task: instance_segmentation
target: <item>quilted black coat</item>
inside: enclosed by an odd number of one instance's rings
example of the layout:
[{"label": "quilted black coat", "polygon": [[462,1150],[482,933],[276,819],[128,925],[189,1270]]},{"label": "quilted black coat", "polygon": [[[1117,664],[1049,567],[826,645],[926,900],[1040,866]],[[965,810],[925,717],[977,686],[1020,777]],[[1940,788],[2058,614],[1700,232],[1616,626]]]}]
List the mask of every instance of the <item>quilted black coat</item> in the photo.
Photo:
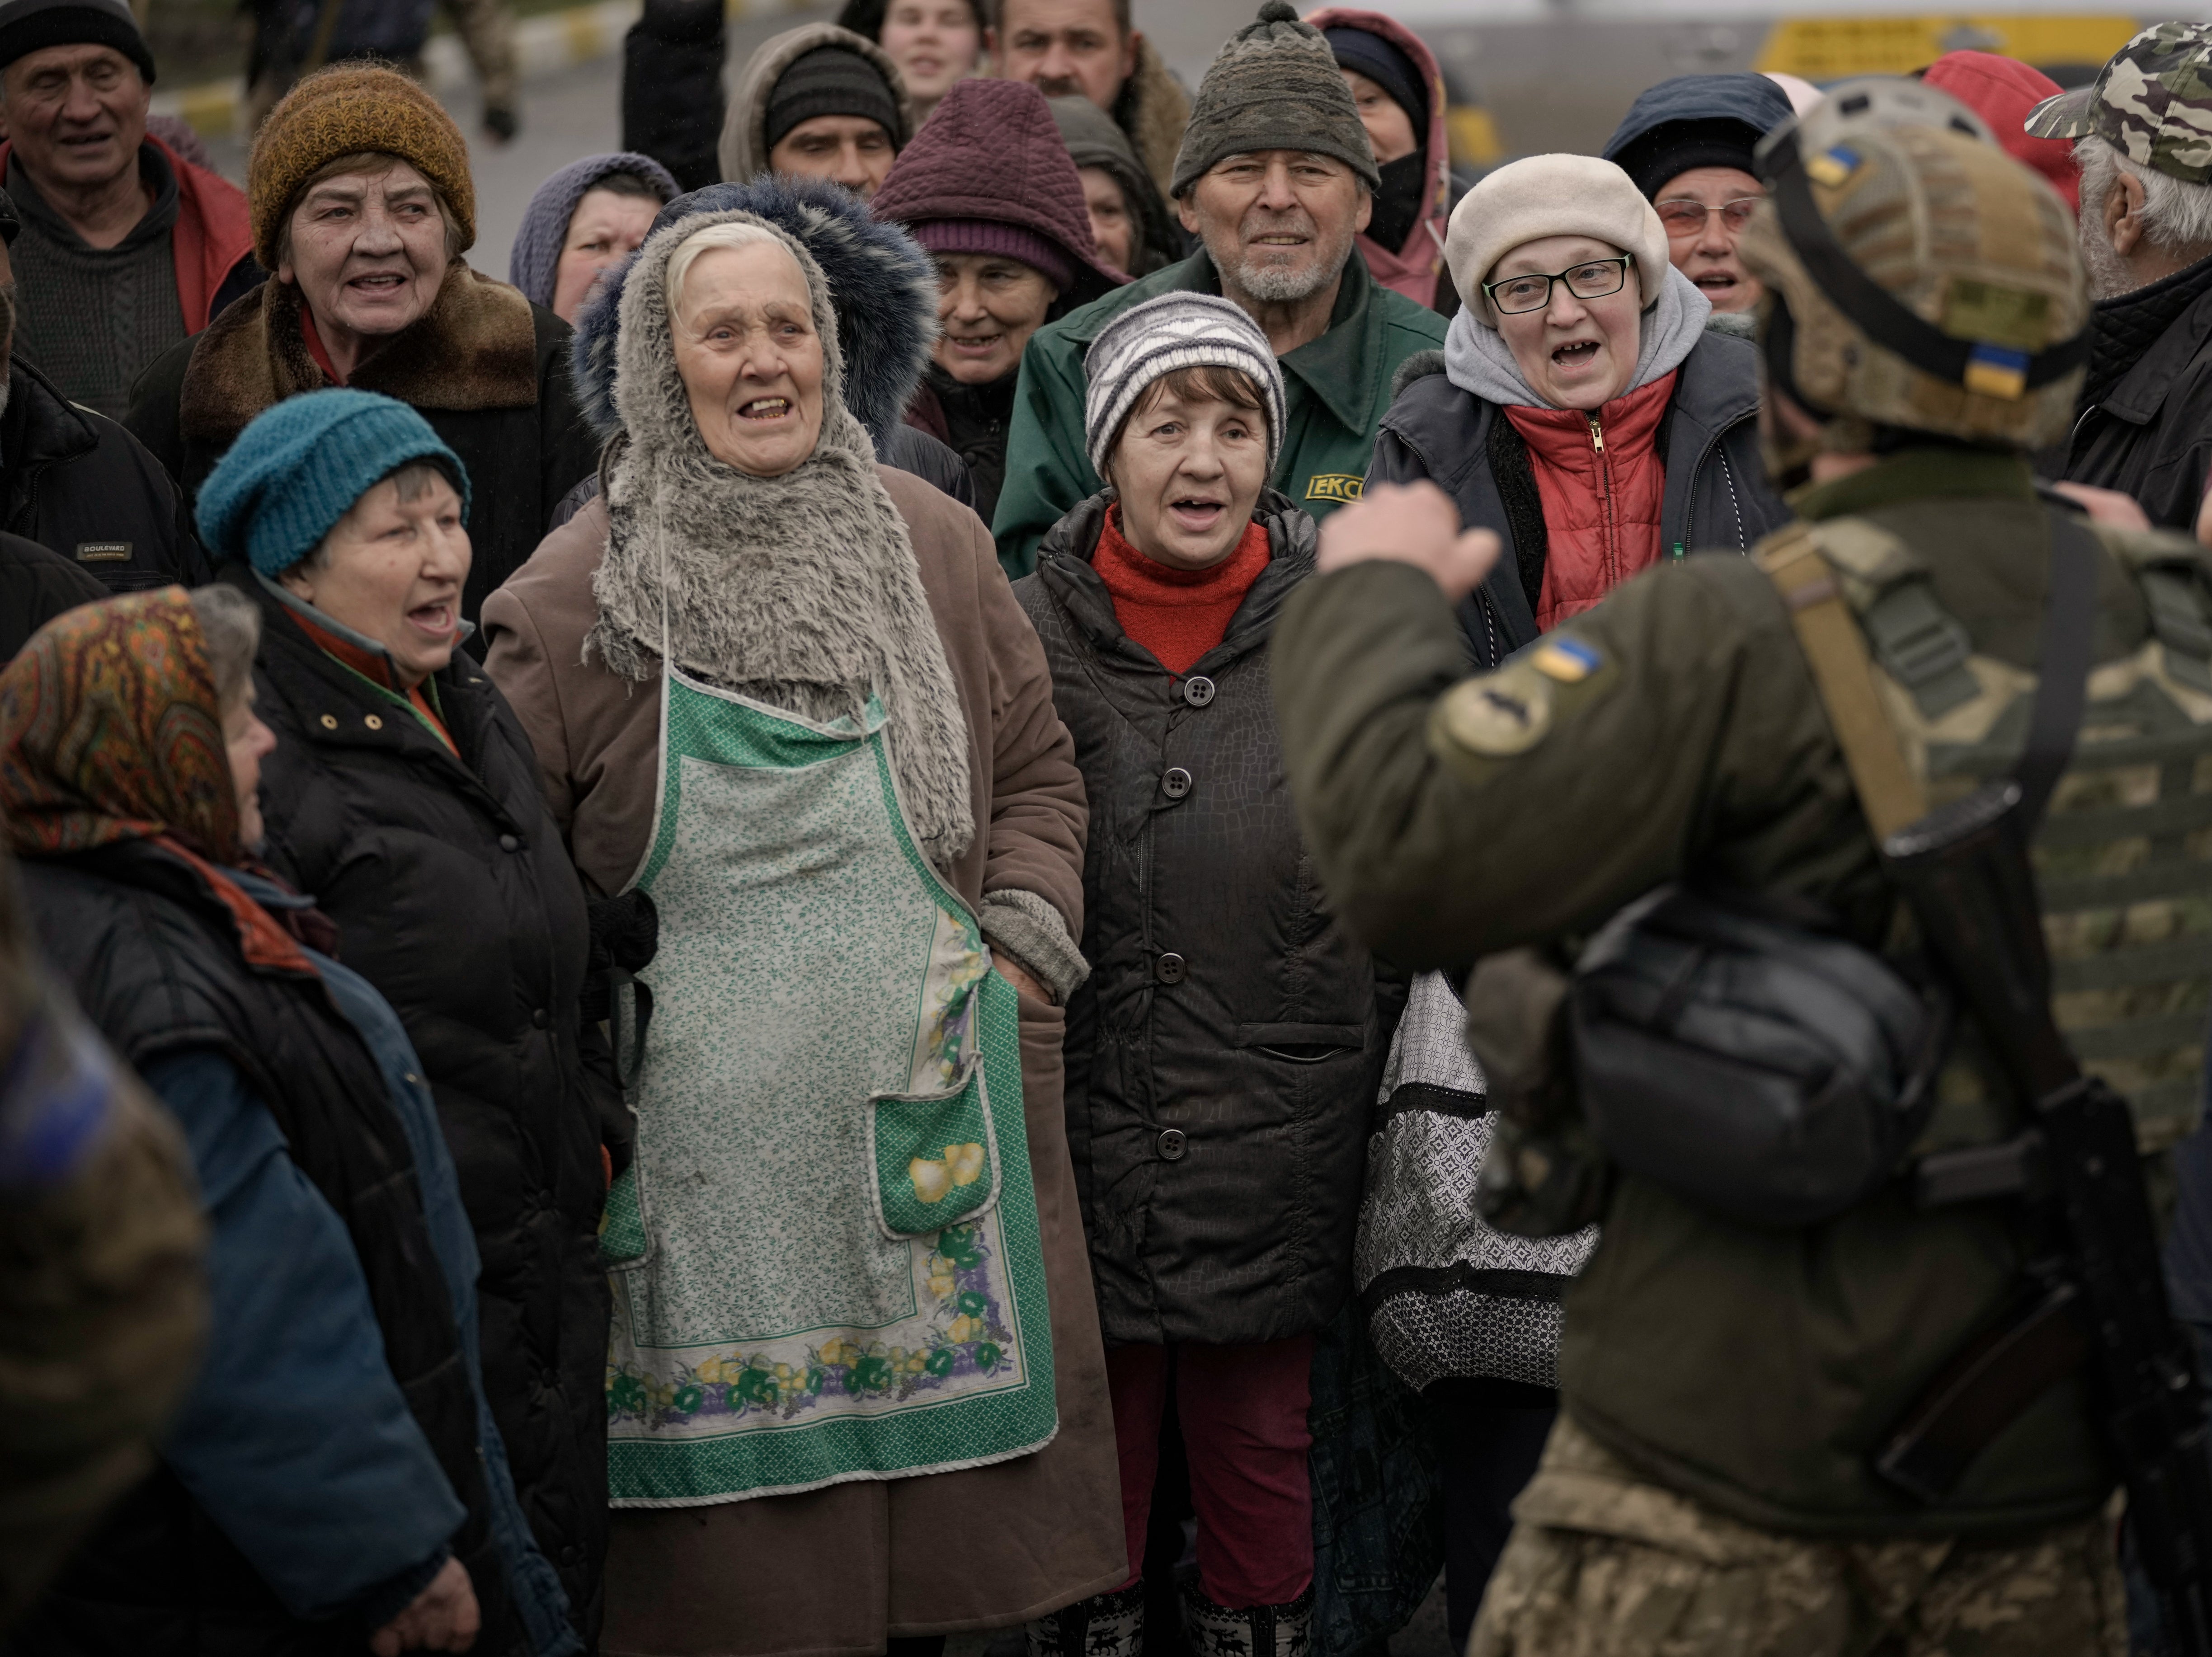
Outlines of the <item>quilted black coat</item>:
[{"label": "quilted black coat", "polygon": [[1055,707],[1073,734],[1090,802],[1082,949],[1093,970],[1068,1005],[1066,1102],[1069,1137],[1107,1343],[1262,1343],[1317,1330],[1346,1302],[1370,1113],[1403,986],[1378,987],[1375,965],[1333,918],[1303,844],[1285,777],[1265,650],[1279,604],[1315,568],[1316,526],[1285,497],[1268,490],[1254,514],[1268,529],[1273,555],[1218,646],[1178,678],[1125,634],[1092,562],[1109,497],[1087,500],[1047,534],[1036,572],[1014,585],[1053,666]]},{"label": "quilted black coat", "polygon": [[267,863],[318,902],[339,927],[341,960],[370,980],[396,1010],[428,1073],[481,1255],[479,1296],[483,1387],[505,1442],[517,1492],[543,1552],[558,1572],[587,1642],[599,1627],[606,1516],[604,1383],[610,1300],[596,1246],[605,1183],[599,1143],[611,1099],[581,1050],[578,1005],[588,947],[583,890],[541,798],[533,751],[498,690],[464,652],[434,682],[458,757],[402,705],[321,650],[243,566],[222,574],[262,607],[257,710],[278,737],[262,768]]},{"label": "quilted black coat", "polygon": [[2154,525],[2189,531],[2194,525],[2212,465],[2212,258],[2130,293],[2098,304],[2093,314],[2091,357],[2063,473],[2070,481],[2119,490],[2137,499]]}]

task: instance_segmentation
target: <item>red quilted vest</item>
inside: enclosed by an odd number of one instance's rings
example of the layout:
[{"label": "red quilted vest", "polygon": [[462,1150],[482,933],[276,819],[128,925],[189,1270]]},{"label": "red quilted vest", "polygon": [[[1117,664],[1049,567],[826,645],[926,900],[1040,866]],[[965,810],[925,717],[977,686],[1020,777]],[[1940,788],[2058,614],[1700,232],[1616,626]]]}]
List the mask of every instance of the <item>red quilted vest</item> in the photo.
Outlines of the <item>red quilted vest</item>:
[{"label": "red quilted vest", "polygon": [[1526,444],[1542,508],[1549,545],[1535,621],[1545,630],[1592,607],[1618,584],[1660,560],[1664,472],[1654,439],[1677,381],[1677,370],[1589,412],[1510,405],[1504,410]]}]

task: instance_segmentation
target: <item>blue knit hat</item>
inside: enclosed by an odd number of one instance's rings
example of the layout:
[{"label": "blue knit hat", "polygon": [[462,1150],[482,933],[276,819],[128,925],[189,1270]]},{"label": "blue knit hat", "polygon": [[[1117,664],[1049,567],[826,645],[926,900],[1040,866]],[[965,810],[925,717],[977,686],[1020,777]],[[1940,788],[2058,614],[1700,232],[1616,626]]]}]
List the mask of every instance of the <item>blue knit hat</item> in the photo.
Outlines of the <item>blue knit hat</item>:
[{"label": "blue knit hat", "polygon": [[465,515],[470,505],[470,485],[463,464],[415,409],[386,396],[350,389],[329,389],[294,396],[269,408],[247,425],[200,488],[196,512],[201,541],[219,562],[241,557],[271,578],[304,560],[371,487],[411,461],[429,461],[445,472],[459,494]]}]

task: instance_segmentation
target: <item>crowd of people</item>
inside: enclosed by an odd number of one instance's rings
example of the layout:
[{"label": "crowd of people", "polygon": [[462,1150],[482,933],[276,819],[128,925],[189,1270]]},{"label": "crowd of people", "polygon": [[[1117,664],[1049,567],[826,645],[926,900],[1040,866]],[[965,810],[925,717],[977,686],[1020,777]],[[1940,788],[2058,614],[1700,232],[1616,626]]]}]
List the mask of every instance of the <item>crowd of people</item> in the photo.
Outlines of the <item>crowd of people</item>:
[{"label": "crowd of people", "polygon": [[[471,266],[477,196],[461,130],[408,74],[270,8],[268,86],[240,191],[149,127],[155,64],[126,0],[0,3],[0,814],[16,865],[0,907],[0,1650],[939,1657],[949,1634],[1008,1630],[1031,1657],[1352,1657],[1399,1628],[1443,1571],[1453,1644],[1483,1657],[1592,1652],[2163,1652],[2158,1583],[2120,1577],[2103,1510],[2116,1482],[2074,1381],[2027,1396],[1952,1486],[1912,1507],[1864,1465],[1873,1441],[2014,1291],[2024,1233],[1993,1214],[1839,1209],[1778,1230],[1695,1204],[1620,1145],[1550,1117],[1565,980],[1528,951],[1692,873],[1886,938],[1859,750],[1832,730],[1784,612],[1842,618],[1925,793],[2027,740],[2051,515],[2092,524],[2106,562],[2092,689],[2115,781],[2061,790],[2057,981],[2080,1040],[2176,1170],[2175,1301],[2212,1336],[2212,1173],[2196,1152],[2206,1007],[2198,737],[2212,707],[2212,27],[2156,25],[2074,92],[1986,52],[1827,90],[1749,72],[1672,76],[1637,97],[1601,150],[1454,170],[1437,58],[1389,16],[1266,0],[1187,90],[1114,0],[864,0],[760,45],[724,91],[721,0],[649,0],[626,45],[623,149],[565,165],[531,199],[502,282]],[[1969,1144],[1996,1094],[1947,1070],[1929,1143]]]}]

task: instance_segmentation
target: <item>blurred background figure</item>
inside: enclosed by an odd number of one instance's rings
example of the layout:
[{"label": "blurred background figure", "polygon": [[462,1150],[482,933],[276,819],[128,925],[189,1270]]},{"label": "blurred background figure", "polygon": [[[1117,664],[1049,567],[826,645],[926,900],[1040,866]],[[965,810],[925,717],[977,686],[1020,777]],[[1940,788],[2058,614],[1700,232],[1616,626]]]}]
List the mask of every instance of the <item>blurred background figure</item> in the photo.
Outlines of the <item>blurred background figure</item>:
[{"label": "blurred background figure", "polygon": [[955,82],[977,73],[981,64],[984,24],[978,0],[848,0],[837,20],[840,26],[879,44],[899,70],[912,106],[916,127],[925,122]]},{"label": "blurred background figure", "polygon": [[876,194],[915,130],[910,106],[896,65],[878,45],[834,24],[811,24],[772,38],[749,58],[726,118],[718,151],[723,180],[745,184],[768,170],[791,177],[828,179],[865,199]]},{"label": "blurred background figure", "polygon": [[1048,97],[1079,94],[1088,98],[1121,125],[1158,190],[1170,196],[1176,154],[1189,113],[1189,100],[1143,34],[1133,27],[1130,0],[998,0],[987,42],[997,76],[1031,82]]},{"label": "blurred background figure", "polygon": [[617,152],[586,157],[550,175],[533,195],[509,255],[509,282],[531,300],[572,325],[602,272],[618,264],[642,243],[661,207],[678,193],[673,179],[659,163],[641,154]]},{"label": "blurred background figure", "polygon": [[2024,124],[2035,108],[2062,93],[2059,84],[2027,63],[1986,52],[1960,50],[1940,58],[1919,76],[1923,85],[1948,93],[1981,117],[2001,147],[2046,178],[2069,207],[2078,212],[2081,169],[2070,144],[2064,140],[2030,136]]},{"label": "blurred background figure", "polygon": [[1150,274],[1183,255],[1186,240],[1124,133],[1103,110],[1079,94],[1048,99],[1062,139],[1079,172],[1095,246],[1102,261],[1134,277]]},{"label": "blurred background figure", "polygon": [[0,167],[23,229],[9,256],[23,282],[13,349],[46,373],[65,398],[115,418],[125,413],[133,381],[154,361],[265,277],[252,257],[246,197],[234,185],[181,159],[146,130],[155,64],[125,0],[9,0],[0,6],[0,104],[5,127]]},{"label": "blurred background figure", "polygon": [[1766,76],[1749,74],[1680,76],[1660,82],[1638,97],[1604,148],[1603,157],[1618,164],[1655,208],[1666,234],[1668,256],[1718,313],[1747,315],[1755,308],[1762,290],[1742,265],[1736,249],[1743,230],[1766,191],[1753,172],[1753,151],[1766,132],[1794,112],[1784,90]]},{"label": "blurred background figure", "polygon": [[624,36],[621,82],[620,143],[623,150],[651,155],[665,167],[685,191],[704,187],[720,179],[716,151],[725,118],[724,71],[726,48],[724,0],[646,0],[640,16]]},{"label": "blurred background figure", "polygon": [[949,446],[969,468],[977,514],[989,521],[1005,476],[1007,442],[1024,349],[1040,325],[1121,285],[1127,278],[1097,258],[1080,184],[1044,99],[1031,86],[1001,81],[974,81],[957,87],[901,158],[872,206],[878,220],[902,225],[937,262],[940,294],[933,358],[906,416],[908,422]]},{"label": "blurred background figure", "polygon": [[1449,313],[1456,308],[1456,295],[1444,267],[1444,228],[1455,198],[1451,181],[1445,116],[1447,96],[1441,69],[1428,46],[1404,26],[1379,13],[1328,7],[1307,15],[1304,21],[1322,32],[1350,88],[1373,149],[1381,183],[1373,193],[1371,215],[1357,244],[1376,282],[1419,304]]},{"label": "blurred background figure", "polygon": [[430,31],[434,7],[443,9],[463,44],[480,86],[482,134],[493,143],[505,143],[520,130],[520,94],[512,0],[247,0],[254,23],[246,69],[249,118],[256,126],[301,76],[334,64],[372,61],[393,65],[418,80],[423,76],[422,52]]}]

